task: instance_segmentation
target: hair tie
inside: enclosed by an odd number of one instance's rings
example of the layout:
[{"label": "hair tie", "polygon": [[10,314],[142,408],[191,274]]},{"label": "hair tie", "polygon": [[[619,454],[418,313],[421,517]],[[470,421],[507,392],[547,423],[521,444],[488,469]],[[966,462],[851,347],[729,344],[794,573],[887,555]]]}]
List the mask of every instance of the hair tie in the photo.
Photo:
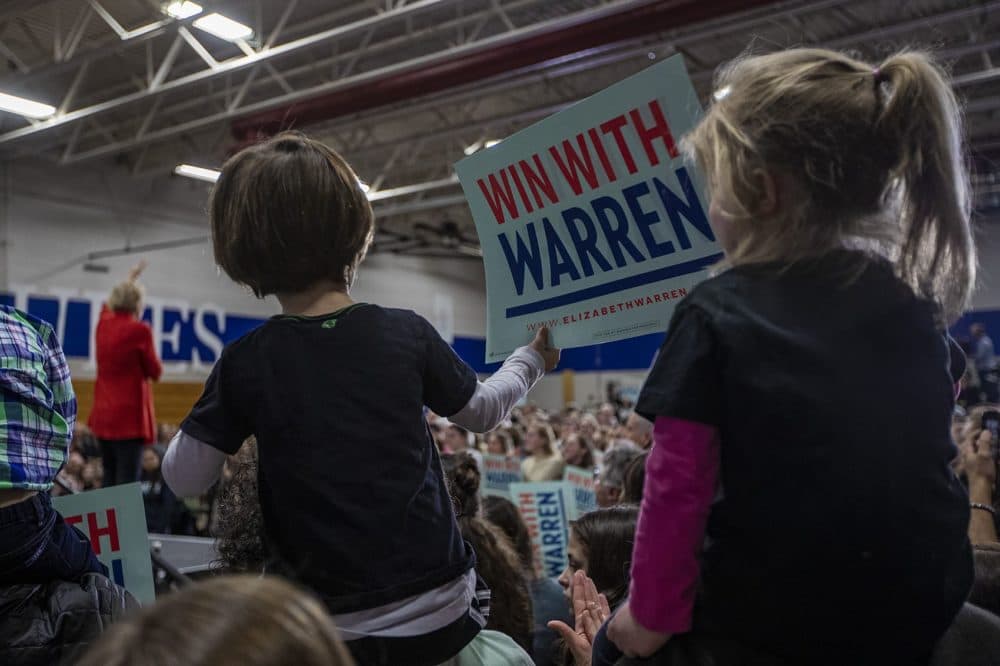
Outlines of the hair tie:
[{"label": "hair tie", "polygon": [[882,73],[881,67],[875,67],[872,71],[874,78],[875,84],[878,85],[885,81],[885,77],[883,71]]}]

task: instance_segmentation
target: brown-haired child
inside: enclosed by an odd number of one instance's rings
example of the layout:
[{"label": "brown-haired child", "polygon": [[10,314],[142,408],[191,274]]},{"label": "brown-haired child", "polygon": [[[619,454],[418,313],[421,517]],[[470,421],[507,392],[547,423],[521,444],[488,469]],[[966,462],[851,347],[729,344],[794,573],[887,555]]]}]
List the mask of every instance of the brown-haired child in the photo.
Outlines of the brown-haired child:
[{"label": "brown-haired child", "polygon": [[424,319],[411,311],[353,302],[349,290],[372,237],[373,213],[354,173],[341,157],[321,143],[288,132],[239,153],[227,162],[213,191],[210,213],[216,260],[231,277],[260,296],[275,294],[283,312],[227,347],[214,367],[203,394],[175,437],[163,463],[163,475],[178,495],[199,494],[217,479],[227,454],[235,453],[248,435],[256,435],[259,451],[259,493],[268,548],[278,561],[272,568],[309,586],[325,601],[357,661],[367,664],[438,664],[457,654],[484,626],[475,599],[474,557],[459,534],[438,455],[423,416],[424,406],[466,428],[480,433],[496,427],[543,373],[556,365],[559,353],[547,347],[547,330],[513,354],[495,375],[483,383]]}]

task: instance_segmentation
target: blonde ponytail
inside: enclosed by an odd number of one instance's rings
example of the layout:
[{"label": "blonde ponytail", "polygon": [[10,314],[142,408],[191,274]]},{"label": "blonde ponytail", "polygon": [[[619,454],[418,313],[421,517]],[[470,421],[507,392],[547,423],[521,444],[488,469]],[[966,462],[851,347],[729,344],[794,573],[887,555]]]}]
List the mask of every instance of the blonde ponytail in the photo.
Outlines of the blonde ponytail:
[{"label": "blonde ponytail", "polygon": [[939,303],[948,320],[958,317],[967,305],[975,282],[976,260],[970,224],[970,194],[968,172],[962,147],[963,136],[960,107],[944,73],[926,53],[904,52],[888,58],[876,71],[884,80],[884,104],[876,124],[899,149],[899,161],[894,169],[891,193],[897,197],[901,236],[897,263],[900,276],[922,295]]},{"label": "blonde ponytail", "polygon": [[[698,126],[682,140],[682,146],[707,174],[710,188],[730,193],[736,244],[727,250],[727,265],[776,261],[786,264],[805,261],[846,246],[866,248],[893,259],[898,275],[916,294],[939,304],[943,323],[958,317],[967,305],[975,281],[976,257],[970,227],[969,181],[963,160],[961,112],[946,75],[925,52],[906,51],[893,56],[878,66],[827,49],[792,49],[771,54],[738,58],[719,71],[716,99]],[[780,215],[757,215],[763,193],[757,172],[785,175],[792,185]]]}]

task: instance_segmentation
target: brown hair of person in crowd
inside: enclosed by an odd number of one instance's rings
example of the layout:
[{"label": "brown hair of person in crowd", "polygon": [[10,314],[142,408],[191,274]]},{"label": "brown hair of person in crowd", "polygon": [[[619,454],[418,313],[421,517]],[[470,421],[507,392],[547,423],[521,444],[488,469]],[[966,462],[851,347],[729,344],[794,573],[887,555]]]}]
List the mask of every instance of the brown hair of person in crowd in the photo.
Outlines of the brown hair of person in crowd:
[{"label": "brown hair of person in crowd", "polygon": [[490,614],[485,629],[496,630],[509,636],[528,652],[532,649],[533,614],[528,579],[523,575],[521,560],[502,530],[480,516],[479,496],[481,480],[481,473],[474,458],[468,452],[441,456],[462,537],[471,544],[476,556],[476,570],[491,591]]},{"label": "brown hair of person in crowd", "polygon": [[526,525],[516,506],[508,499],[496,496],[487,496],[482,498],[482,512],[485,519],[500,529],[508,538],[518,556],[526,576],[533,580],[538,576],[531,539]]},{"label": "brown hair of person in crowd", "polygon": [[87,654],[78,666],[285,666],[353,666],[354,662],[340,638],[330,616],[323,605],[308,593],[278,578],[242,575],[219,577],[175,592],[126,620],[114,625]]},{"label": "brown hair of person in crowd", "polygon": [[554,431],[550,425],[544,421],[537,419],[528,426],[525,433],[535,432],[543,441],[543,451],[534,451],[531,455],[538,455],[543,454],[546,456],[554,455],[556,438]]},{"label": "brown hair of person in crowd", "polygon": [[[850,243],[879,250],[892,257],[898,276],[919,295],[936,302],[949,322],[964,310],[975,282],[976,258],[970,227],[970,190],[962,146],[962,116],[946,74],[929,54],[903,50],[875,65],[827,49],[795,49],[760,56],[737,59],[718,72],[713,105],[681,144],[708,177],[709,190],[727,200],[724,213],[733,219],[732,247],[725,247],[727,266],[780,260],[787,264],[808,260]],[[777,217],[767,211],[778,190],[788,213]]]},{"label": "brown hair of person in crowd", "polygon": [[577,432],[573,432],[562,438],[563,456],[567,464],[587,469],[593,469],[596,465],[593,441],[588,437]]},{"label": "brown hair of person in crowd", "polygon": [[648,456],[648,451],[642,453],[630,462],[626,468],[624,478],[621,499],[620,501],[625,504],[641,504],[644,487],[646,460]]},{"label": "brown hair of person in crowd", "polygon": [[258,495],[258,455],[256,438],[252,436],[245,441],[240,449],[225,462],[230,477],[219,484],[219,497],[213,534],[216,538],[216,551],[219,557],[218,565],[232,572],[258,573],[264,570],[267,558],[267,550],[265,545],[263,517]]},{"label": "brown hair of person in crowd", "polygon": [[586,574],[593,582],[599,592],[605,595],[612,609],[617,608],[625,599],[628,593],[630,566],[639,509],[634,505],[618,505],[589,512],[570,524],[570,529],[586,552]]},{"label": "brown hair of person in crowd", "polygon": [[514,453],[514,448],[513,441],[509,434],[503,430],[495,430],[486,435],[486,452],[490,454],[509,456]]},{"label": "brown hair of person in crowd", "polygon": [[284,132],[269,140],[242,150],[226,162],[211,194],[209,213],[216,262],[234,281],[249,287],[258,298],[270,294],[302,292],[318,284],[326,283],[343,290],[349,288],[372,240],[374,219],[370,204],[354,172],[343,158],[330,148],[297,132]]}]

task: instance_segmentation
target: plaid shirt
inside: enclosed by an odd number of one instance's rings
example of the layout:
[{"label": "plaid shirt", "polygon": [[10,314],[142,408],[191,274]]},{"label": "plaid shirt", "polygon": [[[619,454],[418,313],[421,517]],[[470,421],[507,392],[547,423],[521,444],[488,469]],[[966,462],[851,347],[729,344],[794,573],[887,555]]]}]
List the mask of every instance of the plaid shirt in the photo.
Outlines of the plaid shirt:
[{"label": "plaid shirt", "polygon": [[47,490],[52,487],[52,481],[65,461],[72,436],[77,406],[66,361],[57,337],[51,326],[44,321],[10,307],[0,305],[0,488]]}]

